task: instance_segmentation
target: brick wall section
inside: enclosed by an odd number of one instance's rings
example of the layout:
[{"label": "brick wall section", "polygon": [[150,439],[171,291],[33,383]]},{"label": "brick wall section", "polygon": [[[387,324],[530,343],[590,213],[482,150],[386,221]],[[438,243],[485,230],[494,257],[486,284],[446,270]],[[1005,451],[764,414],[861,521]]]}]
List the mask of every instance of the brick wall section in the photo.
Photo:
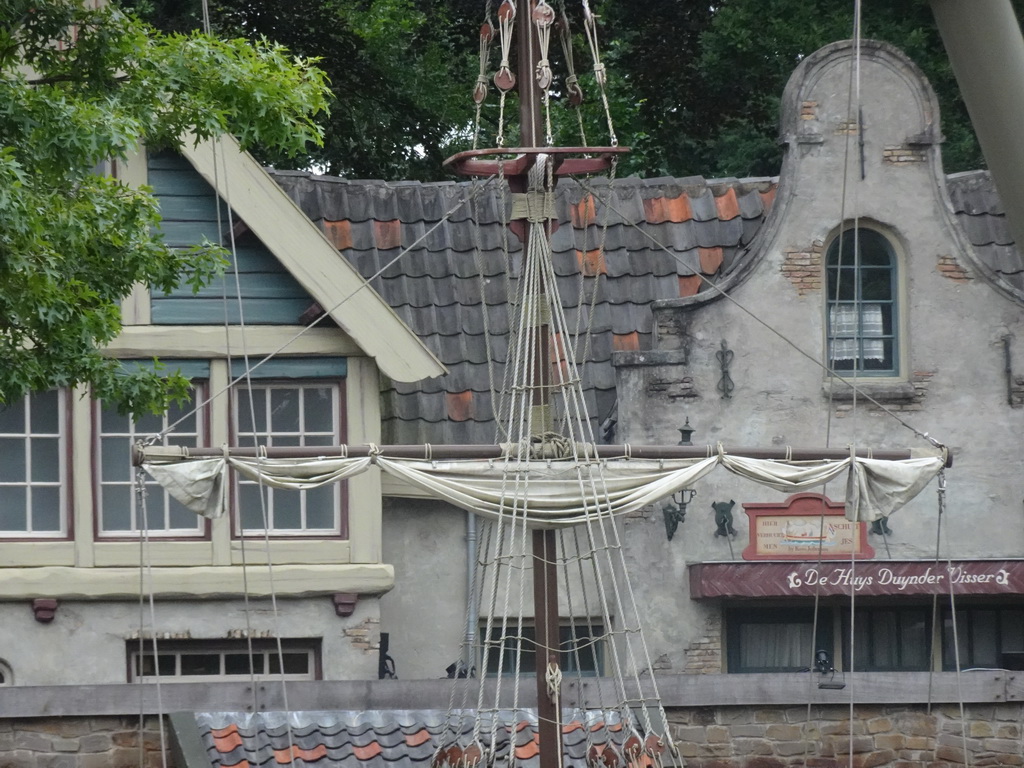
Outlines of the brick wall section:
[{"label": "brick wall section", "polygon": [[973,280],[973,276],[951,255],[940,256],[937,268],[939,272],[942,276],[961,283],[967,282]]},{"label": "brick wall section", "polygon": [[[665,375],[652,374],[648,377],[646,390],[649,397],[656,398],[668,398],[671,402],[681,398],[686,399],[699,397],[691,376],[683,375],[677,377]],[[672,370],[666,366],[664,370],[668,372]]]},{"label": "brick wall section", "polygon": [[883,162],[898,165],[923,162],[927,161],[927,150],[923,148],[913,147],[905,145],[895,145],[883,147]]},{"label": "brick wall section", "polygon": [[705,627],[705,633],[698,639],[690,643],[685,652],[685,674],[719,674],[723,671],[722,654],[722,642],[721,638],[722,628],[720,613],[716,612],[708,618]]},{"label": "brick wall section", "polygon": [[821,291],[822,285],[823,241],[815,240],[808,249],[794,249],[785,251],[781,271],[786,278],[793,284],[800,296],[810,293]]},{"label": "brick wall section", "polygon": [[[898,412],[914,412],[923,410],[923,401],[927,395],[930,382],[937,372],[933,371],[914,371],[911,380],[912,387],[909,391],[900,388],[897,396],[883,390],[878,389],[878,385],[867,378],[858,379],[858,385],[883,406],[885,411]],[[850,400],[835,404],[835,414],[838,419],[853,415],[854,405]],[[872,413],[883,413],[883,408],[863,398],[858,398],[857,408]]]},{"label": "brick wall section", "polygon": [[[160,750],[161,741],[156,719],[147,716],[142,736],[143,756],[140,766],[138,717],[104,717],[0,719],[0,768],[161,768],[164,764]],[[167,759],[167,768],[175,768],[169,753]]]},{"label": "brick wall section", "polygon": [[357,626],[344,629],[342,634],[350,640],[353,647],[366,653],[375,653],[379,651],[380,645],[380,617],[369,617]]},{"label": "brick wall section", "polygon": [[801,103],[800,116],[801,120],[815,120],[817,117],[817,113],[818,101],[804,101]]},{"label": "brick wall section", "polygon": [[1020,704],[967,705],[963,722],[957,705],[936,705],[929,716],[923,706],[856,706],[851,734],[848,706],[812,706],[810,722],[807,707],[732,707],[672,709],[667,712],[671,731],[688,768],[785,768],[792,765],[817,768],[913,768],[954,768],[965,763],[963,734],[965,724],[969,766],[1024,766],[1024,743],[1021,738],[1024,710]]}]

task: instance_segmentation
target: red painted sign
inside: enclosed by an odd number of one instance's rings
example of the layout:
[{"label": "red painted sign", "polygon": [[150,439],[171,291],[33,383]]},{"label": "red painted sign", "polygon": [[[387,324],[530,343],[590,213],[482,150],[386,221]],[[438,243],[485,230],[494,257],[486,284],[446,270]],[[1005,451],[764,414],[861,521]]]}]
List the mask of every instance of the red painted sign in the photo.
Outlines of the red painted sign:
[{"label": "red painted sign", "polygon": [[983,560],[945,562],[903,561],[842,563],[828,562],[701,563],[689,566],[691,598],[722,598],[849,595],[851,590],[858,595],[915,596],[953,593],[959,595],[1024,595],[1024,560],[984,561]]},{"label": "red painted sign", "polygon": [[817,493],[801,493],[791,496],[783,503],[749,503],[742,505],[749,519],[749,544],[742,553],[743,560],[752,560],[849,560],[851,555],[858,559],[874,558],[874,550],[867,542],[867,528],[865,523],[856,523],[846,520],[844,505]]}]

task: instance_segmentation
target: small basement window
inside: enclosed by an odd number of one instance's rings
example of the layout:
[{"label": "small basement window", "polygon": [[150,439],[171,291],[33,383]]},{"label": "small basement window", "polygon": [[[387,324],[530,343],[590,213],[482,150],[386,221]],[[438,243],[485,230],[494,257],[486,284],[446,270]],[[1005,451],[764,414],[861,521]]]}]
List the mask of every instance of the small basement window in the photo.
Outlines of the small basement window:
[{"label": "small basement window", "polygon": [[144,641],[140,652],[139,640],[128,641],[129,682],[154,682],[159,676],[160,682],[194,682],[244,680],[250,677],[280,679],[289,680],[320,680],[320,640],[281,640],[282,654],[278,649],[276,640],[253,640],[251,651],[247,639],[221,641],[211,640],[158,641],[155,656],[151,639]]}]

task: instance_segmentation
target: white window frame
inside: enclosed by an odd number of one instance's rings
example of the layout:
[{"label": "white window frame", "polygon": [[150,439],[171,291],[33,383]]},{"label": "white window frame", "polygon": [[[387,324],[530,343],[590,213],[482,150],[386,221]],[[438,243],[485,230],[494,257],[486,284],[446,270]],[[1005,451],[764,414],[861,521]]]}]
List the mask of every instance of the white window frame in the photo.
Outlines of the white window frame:
[{"label": "white window frame", "polygon": [[[23,418],[23,429],[18,432],[5,432],[1,435],[6,438],[21,438],[25,443],[25,477],[20,480],[1,480],[0,486],[25,488],[25,529],[0,531],[0,540],[21,539],[63,539],[69,537],[68,470],[68,435],[67,392],[63,390],[52,390],[47,392],[23,397],[20,404]],[[36,530],[33,524],[33,489],[56,488],[58,492],[58,516],[59,524],[57,530]],[[51,440],[57,439],[58,465],[57,480],[40,481],[32,478],[33,440]],[[56,396],[58,411],[58,432],[37,432],[33,430],[31,404],[34,398],[51,394]],[[16,407],[12,404],[5,407]]]},{"label": "white window frame", "polygon": [[[148,638],[143,640],[141,653],[139,639],[128,640],[128,681],[134,683],[168,682],[185,683],[247,681],[251,678],[262,680],[310,681],[319,679],[319,640],[281,639],[283,655],[302,654],[307,657],[307,671],[303,673],[287,673],[283,675],[278,671],[270,671],[272,666],[279,663],[277,640],[262,638],[252,640],[253,667],[261,671],[251,674],[248,670],[232,673],[226,671],[228,656],[242,655],[249,658],[249,641],[243,638],[235,640],[207,640],[157,641],[156,654],[165,663],[173,658],[173,670],[159,674],[141,674],[139,670],[139,657],[153,659],[153,640]],[[183,657],[194,656],[218,657],[219,672],[214,674],[190,674],[183,670]]]},{"label": "white window frame", "polygon": [[[232,400],[232,431],[237,445],[250,447],[254,443],[271,448],[284,444],[301,446],[312,445],[335,446],[342,442],[343,383],[336,379],[314,379],[259,380],[247,385],[239,385]],[[334,483],[327,487],[333,495],[333,525],[325,528],[314,528],[306,526],[307,512],[307,491],[299,491],[262,486],[260,516],[266,513],[266,526],[242,528],[242,489],[260,486],[257,482],[236,475],[234,486],[234,535],[247,537],[269,535],[275,537],[339,537],[343,531],[343,489],[341,483]],[[329,389],[331,393],[331,407],[332,415],[330,429],[306,429],[305,398],[299,394],[299,430],[274,430],[272,408],[272,395],[273,391],[290,390],[303,392],[314,389]],[[300,494],[300,514],[301,526],[297,528],[280,528],[275,525],[275,500],[279,494]],[[243,392],[252,394],[246,400],[254,405],[262,399],[264,410],[264,430],[255,434],[251,431],[241,431],[239,413]],[[245,417],[251,422],[251,414]]]},{"label": "white window frame", "polygon": [[[129,460],[131,445],[152,435],[149,431],[139,431],[136,420],[128,420],[128,431],[105,432],[103,428],[104,407],[102,402],[94,400],[94,455],[93,470],[96,493],[96,532],[99,539],[112,539],[137,538],[143,531],[142,513],[133,480],[134,469],[130,469],[127,480],[103,480],[103,438],[125,439],[125,462]],[[145,491],[148,498],[161,497],[164,511],[162,526],[154,526],[152,516],[148,515],[147,536],[159,538],[197,538],[207,534],[207,520],[193,512],[194,524],[188,527],[170,527],[170,516],[167,512],[173,503],[179,505],[160,484],[147,474],[145,478]],[[166,446],[176,445],[203,446],[207,444],[207,421],[205,403],[207,387],[205,381],[194,381],[191,402],[184,405],[185,410],[195,409],[195,431],[185,432],[177,425],[170,434],[165,434],[158,444]],[[103,527],[105,506],[103,490],[107,487],[128,487],[130,503],[129,513],[130,525],[128,529],[107,530]],[[161,432],[166,432],[176,419],[165,412],[160,418]]]}]

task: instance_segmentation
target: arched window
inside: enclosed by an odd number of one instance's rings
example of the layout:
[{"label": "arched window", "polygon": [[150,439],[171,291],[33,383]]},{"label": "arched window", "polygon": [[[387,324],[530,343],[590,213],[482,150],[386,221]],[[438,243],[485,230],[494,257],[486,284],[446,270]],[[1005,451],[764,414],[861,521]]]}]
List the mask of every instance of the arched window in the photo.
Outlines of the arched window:
[{"label": "arched window", "polygon": [[827,252],[827,345],[829,366],[840,374],[846,373],[862,375],[894,375],[898,373],[897,258],[891,243],[878,231],[861,227],[847,230],[833,240]]}]

